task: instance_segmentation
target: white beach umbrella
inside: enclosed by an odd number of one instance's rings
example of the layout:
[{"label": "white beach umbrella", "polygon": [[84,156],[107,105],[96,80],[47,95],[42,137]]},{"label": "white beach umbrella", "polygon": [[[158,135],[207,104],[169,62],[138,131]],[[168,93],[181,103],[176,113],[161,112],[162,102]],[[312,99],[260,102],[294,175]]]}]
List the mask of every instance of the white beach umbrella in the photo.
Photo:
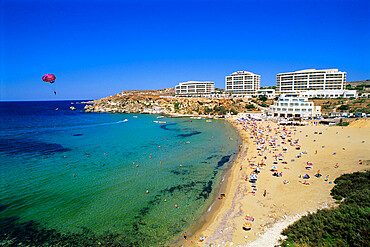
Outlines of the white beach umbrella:
[{"label": "white beach umbrella", "polygon": [[258,177],[258,175],[256,174],[252,174],[250,178],[252,180],[256,180]]}]

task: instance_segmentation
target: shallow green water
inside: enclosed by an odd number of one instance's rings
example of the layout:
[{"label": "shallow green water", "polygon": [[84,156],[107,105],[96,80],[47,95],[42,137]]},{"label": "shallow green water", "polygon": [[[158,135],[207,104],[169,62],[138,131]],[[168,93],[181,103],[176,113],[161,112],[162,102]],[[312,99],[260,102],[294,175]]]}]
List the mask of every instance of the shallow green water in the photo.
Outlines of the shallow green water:
[{"label": "shallow green water", "polygon": [[[22,116],[23,122],[11,123],[2,122],[0,158],[2,161],[0,166],[1,170],[0,192],[1,206],[0,218],[4,219],[16,217],[16,223],[33,221],[46,229],[54,229],[59,233],[65,234],[69,232],[102,236],[118,234],[112,237],[125,242],[125,245],[161,245],[194,223],[213,201],[215,186],[219,185],[226,162],[237,152],[239,139],[234,129],[225,120],[214,120],[210,123],[205,121],[186,118],[164,118],[158,119],[152,115],[141,115],[113,114],[88,114],[67,112],[61,116],[54,112],[49,115]],[[152,121],[166,121],[165,125]]]}]

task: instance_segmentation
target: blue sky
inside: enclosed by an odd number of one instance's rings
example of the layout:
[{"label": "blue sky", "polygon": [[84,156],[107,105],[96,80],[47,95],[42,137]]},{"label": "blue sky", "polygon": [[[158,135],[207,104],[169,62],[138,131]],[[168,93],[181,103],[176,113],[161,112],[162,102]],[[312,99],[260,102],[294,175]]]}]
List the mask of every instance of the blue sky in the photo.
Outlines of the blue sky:
[{"label": "blue sky", "polygon": [[[370,1],[344,0],[303,0],[277,1],[257,0],[169,1],[161,0],[111,1],[27,0],[0,0],[0,100],[48,100],[71,99],[95,99],[132,89],[160,89],[174,86],[179,82],[191,80],[215,81],[216,87],[224,88],[224,76],[239,70],[246,70],[261,75],[261,86],[276,85],[276,73],[312,68],[336,68],[347,73],[347,81],[370,79]],[[53,73],[58,77],[54,86],[58,94],[54,95],[51,87],[41,80],[42,74]]]}]

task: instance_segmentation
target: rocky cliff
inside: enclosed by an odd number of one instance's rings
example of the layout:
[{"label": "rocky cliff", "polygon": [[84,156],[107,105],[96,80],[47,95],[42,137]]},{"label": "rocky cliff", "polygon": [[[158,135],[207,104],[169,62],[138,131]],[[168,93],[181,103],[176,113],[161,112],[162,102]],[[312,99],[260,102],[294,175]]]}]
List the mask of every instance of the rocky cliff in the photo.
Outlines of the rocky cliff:
[{"label": "rocky cliff", "polygon": [[129,93],[125,92],[97,100],[93,101],[91,105],[85,105],[85,112],[99,112],[122,113],[136,113],[159,114],[174,116],[192,115],[193,116],[221,116],[231,112],[236,115],[239,112],[244,112],[256,110],[256,109],[252,107],[249,101],[240,99],[218,99],[196,98],[177,98],[170,96],[163,96],[163,94],[159,95],[155,93],[134,93]]}]

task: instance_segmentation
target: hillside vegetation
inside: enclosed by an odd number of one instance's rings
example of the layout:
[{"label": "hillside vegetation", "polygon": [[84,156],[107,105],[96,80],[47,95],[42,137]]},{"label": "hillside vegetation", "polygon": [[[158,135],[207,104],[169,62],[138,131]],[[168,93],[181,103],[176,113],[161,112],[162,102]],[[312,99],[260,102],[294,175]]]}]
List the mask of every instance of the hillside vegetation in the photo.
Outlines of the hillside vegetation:
[{"label": "hillside vegetation", "polygon": [[337,112],[346,112],[353,113],[360,112],[368,114],[370,114],[370,99],[362,98],[354,99],[356,98],[351,98],[349,99],[310,99],[310,101],[313,101],[315,106],[321,106],[321,109],[322,115],[327,115],[333,111],[334,110]]},{"label": "hillside vegetation", "polygon": [[134,113],[163,114],[177,116],[175,115],[216,116],[225,115],[228,113],[236,114],[240,112],[245,112],[258,111],[260,103],[257,100],[257,104],[244,99],[219,99],[197,98],[185,98],[163,97],[157,95],[147,94],[131,94],[123,93],[93,101],[91,105],[86,105],[85,112],[100,112],[123,113]]},{"label": "hillside vegetation", "polygon": [[[149,113],[173,115],[209,115],[213,116],[220,115],[224,115],[229,112],[236,114],[240,112],[248,112],[259,111],[263,108],[267,108],[273,103],[274,99],[267,99],[264,95],[258,98],[246,99],[222,99],[200,98],[177,98],[173,97],[174,93],[174,88],[170,88],[162,90],[147,90],[125,91],[120,94],[118,94],[90,102],[92,104],[85,107],[85,112],[101,112],[124,113]],[[323,116],[328,115],[332,112],[344,112],[355,113],[360,112],[370,114],[370,99],[364,98],[352,99],[309,99],[317,106],[321,106],[321,111]]]}]

